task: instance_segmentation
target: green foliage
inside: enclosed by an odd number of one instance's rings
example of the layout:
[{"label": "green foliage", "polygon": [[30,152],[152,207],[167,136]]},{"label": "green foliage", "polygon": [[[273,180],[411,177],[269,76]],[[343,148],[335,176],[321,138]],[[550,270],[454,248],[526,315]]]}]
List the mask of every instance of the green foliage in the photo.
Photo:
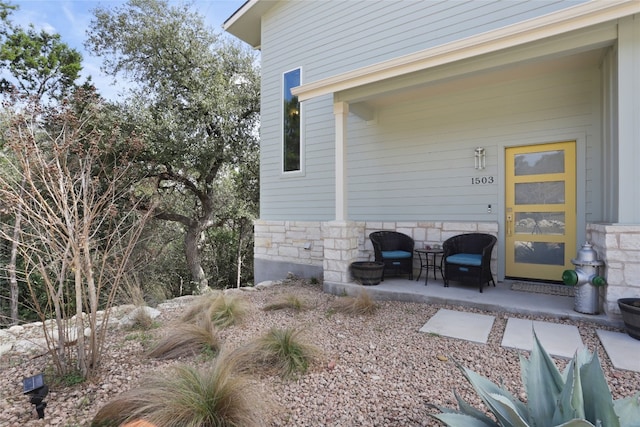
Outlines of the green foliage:
[{"label": "green foliage", "polygon": [[[140,184],[139,198],[159,203],[154,218],[179,224],[183,233],[186,263],[191,279],[200,294],[206,292],[212,276],[214,286],[226,286],[237,283],[237,275],[231,274],[238,264],[249,272],[251,252],[251,222],[258,213],[258,155],[259,75],[255,54],[227,38],[220,37],[205,26],[201,16],[191,11],[186,5],[171,7],[168,2],[159,0],[132,0],[122,6],[109,10],[98,8],[90,29],[87,47],[95,54],[102,57],[105,71],[110,74],[133,77],[136,83],[122,113],[132,129],[147,139],[148,145],[140,161],[150,178]],[[201,237],[210,228],[223,228],[231,235],[220,234],[206,240],[210,244],[220,245],[232,240],[233,245],[202,251]],[[220,268],[205,270],[204,266]],[[240,274],[246,278],[250,273]]]},{"label": "green foliage", "polygon": [[192,286],[189,270],[185,261],[184,233],[183,228],[174,223],[165,221],[151,220],[146,226],[133,254],[132,263],[135,267],[136,279],[147,301],[161,301],[175,297],[197,293],[197,287]]},{"label": "green foliage", "polygon": [[2,26],[2,30],[0,33],[4,34],[5,30],[4,25],[5,27],[8,23],[8,18],[14,9],[18,8],[14,5],[10,5],[12,4],[2,1],[0,1],[0,22]]},{"label": "green foliage", "polygon": [[15,28],[7,36],[5,41],[0,47],[0,62],[3,68],[9,71],[12,77],[11,81],[5,77],[0,80],[0,92],[5,93],[15,91],[24,95],[34,96],[40,99],[47,95],[59,101],[64,95],[69,94],[80,74],[82,57],[80,53],[62,42],[59,34],[50,34],[44,30],[37,32],[31,27],[26,30]]},{"label": "green foliage", "polygon": [[[203,263],[207,271],[211,273],[210,286],[215,289],[221,289],[235,287],[238,283],[238,255],[242,261],[239,281],[241,286],[253,280],[253,226],[247,218],[231,219],[218,227],[208,229],[205,234],[206,242],[202,249]],[[235,213],[229,211],[228,216],[232,218]]]},{"label": "green foliage", "polygon": [[82,373],[77,370],[71,370],[63,374],[60,374],[54,371],[53,367],[47,367],[45,370],[45,382],[51,386],[55,388],[68,387],[72,387],[85,381],[85,379],[82,374]]},{"label": "green foliage", "polygon": [[219,355],[210,368],[198,369],[188,366],[177,366],[166,372],[155,374],[142,382],[140,387],[119,395],[100,409],[93,419],[91,426],[118,426],[130,421],[143,419],[155,425],[166,427],[205,426],[231,427],[235,426],[258,427],[263,425],[263,414],[268,405],[266,400],[236,369],[237,361],[226,355]]},{"label": "green foliage", "polygon": [[63,375],[60,379],[62,384],[70,387],[79,384],[83,383],[85,380],[81,372],[77,371],[73,371]]},{"label": "green foliage", "polygon": [[527,392],[527,404],[520,401],[504,388],[466,368],[458,365],[464,375],[474,388],[495,418],[491,419],[481,411],[472,407],[456,393],[455,395],[459,405],[459,411],[438,407],[443,413],[431,415],[449,426],[459,427],[474,426],[516,427],[550,426],[584,427],[591,426],[624,427],[638,427],[640,418],[640,393],[633,397],[614,401],[606,381],[597,353],[591,354],[586,348],[576,354],[562,374],[534,334],[534,346],[529,359],[520,357],[522,379]]}]

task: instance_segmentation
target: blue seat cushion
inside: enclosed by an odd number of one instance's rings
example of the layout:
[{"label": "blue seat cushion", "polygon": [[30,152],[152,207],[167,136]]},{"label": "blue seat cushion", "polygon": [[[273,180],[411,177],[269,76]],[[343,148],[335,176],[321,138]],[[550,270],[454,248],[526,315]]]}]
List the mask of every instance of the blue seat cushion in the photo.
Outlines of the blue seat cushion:
[{"label": "blue seat cushion", "polygon": [[411,258],[412,254],[409,252],[400,250],[397,250],[393,251],[381,251],[383,259],[400,259]]},{"label": "blue seat cushion", "polygon": [[446,262],[453,264],[472,266],[481,266],[482,258],[481,254],[474,254],[458,253],[460,254],[451,255],[446,258]]}]

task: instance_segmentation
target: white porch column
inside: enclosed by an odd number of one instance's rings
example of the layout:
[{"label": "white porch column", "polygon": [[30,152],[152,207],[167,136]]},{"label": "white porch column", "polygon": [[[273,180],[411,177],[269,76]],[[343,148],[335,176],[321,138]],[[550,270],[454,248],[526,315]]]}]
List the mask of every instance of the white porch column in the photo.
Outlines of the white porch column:
[{"label": "white porch column", "polygon": [[348,215],[347,208],[347,182],[346,178],[347,174],[346,168],[347,160],[347,119],[349,111],[349,104],[345,102],[334,102],[335,130],[335,221],[345,221]]},{"label": "white porch column", "polygon": [[636,224],[640,222],[640,166],[640,104],[640,14],[619,19],[618,32],[618,186],[619,190],[618,205],[618,223]]}]

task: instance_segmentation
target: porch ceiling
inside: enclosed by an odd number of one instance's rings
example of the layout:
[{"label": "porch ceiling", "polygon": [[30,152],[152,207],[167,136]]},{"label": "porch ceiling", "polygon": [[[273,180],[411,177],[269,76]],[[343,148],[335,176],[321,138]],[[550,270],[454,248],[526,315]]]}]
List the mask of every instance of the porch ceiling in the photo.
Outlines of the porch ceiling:
[{"label": "porch ceiling", "polygon": [[364,118],[364,115],[371,115],[373,111],[387,106],[422,98],[444,95],[469,89],[480,86],[513,80],[530,78],[547,73],[563,70],[567,71],[599,66],[607,47],[600,47],[588,51],[558,58],[554,58],[533,62],[527,61],[498,68],[490,68],[479,71],[474,71],[462,74],[457,74],[444,78],[432,80],[426,78],[421,84],[417,75],[415,81],[410,84],[385,91],[383,87],[375,88],[362,87],[357,90],[340,92],[336,96],[336,100],[349,102],[351,104],[350,111]]}]

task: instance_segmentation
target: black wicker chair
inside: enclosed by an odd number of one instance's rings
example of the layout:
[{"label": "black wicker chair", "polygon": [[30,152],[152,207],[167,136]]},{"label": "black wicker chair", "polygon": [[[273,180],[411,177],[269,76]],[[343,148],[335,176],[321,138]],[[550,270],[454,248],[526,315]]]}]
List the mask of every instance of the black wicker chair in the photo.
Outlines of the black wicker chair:
[{"label": "black wicker chair", "polygon": [[474,281],[479,287],[480,292],[483,292],[483,283],[492,283],[495,288],[495,282],[491,270],[491,260],[492,250],[497,241],[496,237],[492,235],[480,233],[469,233],[455,236],[448,239],[443,243],[444,281],[444,286],[448,287],[450,281]]},{"label": "black wicker chair", "polygon": [[413,262],[414,240],[405,234],[393,231],[378,231],[370,234],[369,237],[373,245],[375,257],[375,261],[384,263],[383,279],[388,273],[399,274],[408,274],[411,281],[413,278]]}]

